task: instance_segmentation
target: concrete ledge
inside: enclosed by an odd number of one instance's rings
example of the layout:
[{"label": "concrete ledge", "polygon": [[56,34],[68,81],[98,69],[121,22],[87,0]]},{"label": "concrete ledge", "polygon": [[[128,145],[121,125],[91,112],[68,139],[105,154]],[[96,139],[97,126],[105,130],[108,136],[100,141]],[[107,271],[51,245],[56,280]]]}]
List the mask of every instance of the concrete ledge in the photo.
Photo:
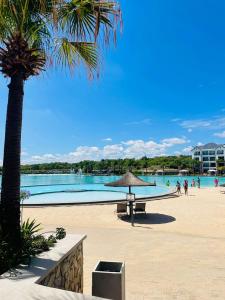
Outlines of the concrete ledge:
[{"label": "concrete ledge", "polygon": [[80,300],[101,299],[90,296],[86,296],[82,294],[67,291],[40,285],[41,282],[52,272],[70,255],[76,250],[86,237],[85,235],[67,235],[65,239],[61,240],[49,251],[42,253],[32,260],[31,266],[20,266],[12,272],[7,272],[0,276],[0,300],[10,300],[14,299],[21,300],[29,300],[33,299],[37,300],[42,299],[71,299]]}]

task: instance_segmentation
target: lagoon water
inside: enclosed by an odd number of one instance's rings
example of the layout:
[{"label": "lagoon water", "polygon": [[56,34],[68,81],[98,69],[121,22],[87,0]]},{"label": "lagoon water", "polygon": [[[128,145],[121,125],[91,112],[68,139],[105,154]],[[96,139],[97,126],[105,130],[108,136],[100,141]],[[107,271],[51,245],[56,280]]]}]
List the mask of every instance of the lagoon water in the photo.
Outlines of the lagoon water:
[{"label": "lagoon water", "polygon": [[[73,174],[56,174],[54,175],[22,175],[21,184],[24,188],[26,186],[49,185],[69,185],[67,184],[76,185],[80,185],[81,188],[83,184],[84,185],[91,185],[91,187],[95,187],[92,185],[104,184],[104,183],[113,181],[121,177],[119,176],[80,176]],[[143,180],[151,182],[155,181],[157,185],[165,186],[167,181],[170,181],[171,186],[175,186],[178,179],[182,183],[186,178],[191,184],[192,179],[197,180],[198,176],[140,176]],[[215,177],[207,176],[200,176],[201,182],[201,187],[209,187],[214,185],[214,181]],[[225,177],[220,177],[219,180],[220,184],[225,183]],[[142,189],[141,187],[137,189]]]},{"label": "lagoon water", "polygon": [[[21,187],[23,190],[27,190],[31,193],[31,197],[23,202],[25,204],[62,203],[77,203],[109,201],[116,200],[126,199],[127,188],[123,187],[119,187],[115,188],[111,187],[105,187],[104,183],[110,182],[118,179],[121,176],[81,176],[73,174],[55,174],[53,175],[22,175],[21,182]],[[137,198],[149,197],[167,194],[171,190],[165,185],[169,179],[171,188],[175,187],[177,181],[183,182],[186,178],[191,185],[192,179],[198,180],[196,176],[140,176],[143,180],[151,182],[156,182],[156,187],[133,187],[131,191],[135,193]],[[209,177],[201,176],[201,187],[209,187],[214,185],[214,177]],[[225,183],[225,178],[220,178],[220,184]]]}]

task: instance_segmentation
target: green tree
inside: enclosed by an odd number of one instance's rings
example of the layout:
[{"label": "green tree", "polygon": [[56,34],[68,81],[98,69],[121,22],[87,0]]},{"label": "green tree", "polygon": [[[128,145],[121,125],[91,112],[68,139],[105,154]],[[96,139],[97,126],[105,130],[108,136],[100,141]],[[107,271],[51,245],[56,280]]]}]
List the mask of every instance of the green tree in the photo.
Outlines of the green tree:
[{"label": "green tree", "polygon": [[51,64],[68,68],[75,69],[81,61],[87,66],[88,74],[92,77],[98,69],[98,45],[107,44],[114,36],[120,12],[119,6],[112,0],[37,0],[0,0],[0,65],[2,74],[9,79],[9,85],[8,102],[6,122],[1,195],[1,224],[3,236],[13,250],[18,251],[20,246],[20,162],[22,117],[24,90],[24,83],[32,76],[38,75]]}]

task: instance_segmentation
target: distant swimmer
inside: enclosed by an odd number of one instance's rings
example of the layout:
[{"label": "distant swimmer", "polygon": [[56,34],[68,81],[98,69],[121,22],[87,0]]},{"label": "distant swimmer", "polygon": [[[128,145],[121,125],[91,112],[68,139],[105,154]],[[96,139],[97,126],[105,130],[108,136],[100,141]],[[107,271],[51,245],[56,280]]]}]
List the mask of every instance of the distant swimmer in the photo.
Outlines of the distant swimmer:
[{"label": "distant swimmer", "polygon": [[168,186],[169,188],[170,184],[170,181],[168,180],[166,184],[166,186]]}]

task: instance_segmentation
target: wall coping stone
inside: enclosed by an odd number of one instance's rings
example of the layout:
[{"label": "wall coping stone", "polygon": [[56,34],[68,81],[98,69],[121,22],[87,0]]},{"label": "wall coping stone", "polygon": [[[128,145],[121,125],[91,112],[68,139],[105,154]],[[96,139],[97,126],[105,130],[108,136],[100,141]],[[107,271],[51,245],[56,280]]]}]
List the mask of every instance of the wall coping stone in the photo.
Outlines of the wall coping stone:
[{"label": "wall coping stone", "polygon": [[48,300],[56,300],[60,299],[75,300],[96,300],[101,298],[94,297],[58,289],[47,287],[37,284],[44,278],[66,257],[86,238],[86,235],[72,234],[67,234],[66,238],[59,240],[55,246],[50,251],[44,252],[34,258],[29,266],[25,266],[21,265],[12,272],[6,272],[0,276],[0,300],[10,300],[14,299],[21,300]]}]

